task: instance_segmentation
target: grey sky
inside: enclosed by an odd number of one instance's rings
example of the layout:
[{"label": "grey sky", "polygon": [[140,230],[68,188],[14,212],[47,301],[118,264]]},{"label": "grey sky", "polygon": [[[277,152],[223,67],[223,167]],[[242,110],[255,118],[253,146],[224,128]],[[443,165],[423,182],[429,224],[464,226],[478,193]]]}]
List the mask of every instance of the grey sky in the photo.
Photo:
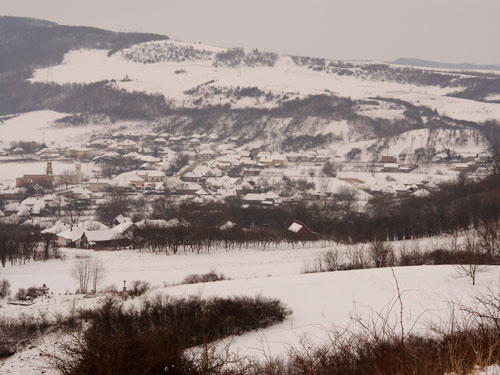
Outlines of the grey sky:
[{"label": "grey sky", "polygon": [[65,24],[93,26],[121,31],[143,31],[166,34],[175,39],[194,41],[229,47],[241,46],[292,54],[343,59],[366,59],[388,61],[400,57],[414,57],[447,62],[500,63],[500,49],[498,45],[500,37],[500,0],[494,0],[248,0],[244,1],[236,0],[0,0],[0,14],[42,18]]}]

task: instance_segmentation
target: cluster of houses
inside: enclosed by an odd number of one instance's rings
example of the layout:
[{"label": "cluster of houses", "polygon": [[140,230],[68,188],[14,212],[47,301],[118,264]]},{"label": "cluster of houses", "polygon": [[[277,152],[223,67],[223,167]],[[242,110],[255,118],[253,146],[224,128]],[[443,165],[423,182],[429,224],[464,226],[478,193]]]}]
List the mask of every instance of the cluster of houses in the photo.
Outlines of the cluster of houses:
[{"label": "cluster of houses", "polygon": [[[0,221],[15,223],[36,223],[47,226],[54,221],[49,213],[58,207],[65,207],[72,198],[85,202],[87,207],[93,208],[108,196],[111,191],[136,196],[167,196],[174,202],[188,201],[201,204],[234,200],[244,205],[276,205],[296,202],[341,199],[338,190],[344,184],[356,190],[355,195],[361,209],[368,200],[379,195],[390,195],[395,197],[416,196],[426,196],[434,187],[432,183],[404,184],[396,182],[368,185],[364,181],[353,179],[330,179],[323,187],[313,175],[318,176],[325,162],[339,160],[332,149],[322,149],[283,153],[257,149],[249,152],[235,143],[223,143],[216,135],[196,134],[188,137],[170,134],[166,132],[148,129],[129,133],[102,135],[79,147],[69,146],[62,149],[44,148],[31,157],[47,161],[45,174],[25,174],[17,178],[15,186],[2,187],[0,180],[0,197],[3,201],[0,213]],[[292,170],[317,168],[312,175],[301,175],[312,187],[291,192],[278,188],[275,182]],[[122,240],[113,228],[100,229],[107,232],[94,234],[83,228],[68,228],[70,238],[79,237],[78,241],[85,243]],[[376,164],[376,172],[399,173],[411,173],[418,165],[399,163],[397,156],[383,155]],[[458,159],[448,153],[439,157],[447,158],[447,162],[456,162],[452,167],[457,171],[465,171],[473,169],[480,165],[482,156]],[[62,160],[72,163],[70,170],[58,174],[53,171],[53,163]],[[82,172],[81,164],[87,161],[96,164],[89,176]],[[30,187],[40,187],[33,196],[26,197]],[[85,218],[92,219],[94,214],[90,211]]]}]

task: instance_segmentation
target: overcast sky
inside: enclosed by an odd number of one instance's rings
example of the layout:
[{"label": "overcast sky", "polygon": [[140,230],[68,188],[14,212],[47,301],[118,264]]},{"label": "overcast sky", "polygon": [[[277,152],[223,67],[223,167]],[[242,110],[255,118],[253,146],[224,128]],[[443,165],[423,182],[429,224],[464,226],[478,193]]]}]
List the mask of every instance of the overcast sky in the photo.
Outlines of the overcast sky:
[{"label": "overcast sky", "polygon": [[500,0],[244,0],[4,0],[0,0],[0,14],[41,18],[64,24],[93,26],[120,31],[141,31],[165,34],[175,39],[228,47],[256,48],[290,54],[324,57],[338,59],[353,59],[391,61],[399,57],[413,57],[446,62],[500,63],[500,21]]}]

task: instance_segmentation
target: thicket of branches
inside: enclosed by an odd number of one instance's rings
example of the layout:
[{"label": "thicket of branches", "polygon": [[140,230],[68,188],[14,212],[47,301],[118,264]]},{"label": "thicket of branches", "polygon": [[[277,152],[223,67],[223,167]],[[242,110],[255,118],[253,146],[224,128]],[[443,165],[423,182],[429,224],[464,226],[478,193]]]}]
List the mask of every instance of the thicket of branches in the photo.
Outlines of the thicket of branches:
[{"label": "thicket of branches", "polygon": [[160,298],[150,301],[146,301],[137,308],[125,308],[122,303],[109,299],[98,309],[82,311],[78,315],[87,322],[90,327],[81,335],[75,335],[74,340],[58,345],[62,353],[59,357],[49,354],[52,364],[62,374],[70,375],[81,374],[134,374],[195,373],[190,369],[191,363],[184,354],[185,349],[209,343],[232,335],[236,335],[283,321],[288,313],[287,308],[278,300],[255,297],[212,298],[205,300],[195,297],[180,299]]},{"label": "thicket of branches", "polygon": [[43,259],[47,259],[53,254],[54,248],[49,242],[42,244],[40,233],[40,228],[32,226],[0,223],[0,262],[4,268],[7,262],[11,264],[24,263],[31,260]]}]

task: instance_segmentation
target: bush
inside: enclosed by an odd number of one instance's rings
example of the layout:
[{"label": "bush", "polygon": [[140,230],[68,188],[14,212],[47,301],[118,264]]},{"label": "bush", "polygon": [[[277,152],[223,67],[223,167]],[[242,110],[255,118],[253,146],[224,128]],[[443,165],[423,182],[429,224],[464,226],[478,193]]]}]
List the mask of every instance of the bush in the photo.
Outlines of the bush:
[{"label": "bush", "polygon": [[99,308],[95,310],[82,311],[81,315],[89,321],[91,327],[80,336],[75,338],[76,342],[59,344],[62,352],[61,357],[50,356],[51,363],[61,374],[164,374],[167,367],[174,374],[189,374],[188,363],[184,354],[185,349],[215,341],[233,335],[264,327],[283,321],[289,311],[280,301],[258,297],[218,298],[203,300],[198,297],[181,299],[159,298],[152,301],[147,301],[141,307],[127,309],[115,299],[109,299]]},{"label": "bush", "polygon": [[380,268],[389,266],[393,266],[395,263],[395,258],[394,251],[391,245],[382,241],[376,240],[371,243],[369,250],[369,255],[373,262],[376,268]]},{"label": "bush", "polygon": [[19,288],[18,291],[15,296],[16,298],[16,299],[20,300],[25,298],[27,297],[27,293],[26,289],[22,288]]},{"label": "bush", "polygon": [[146,281],[139,280],[135,280],[131,282],[131,287],[127,291],[128,295],[131,297],[136,297],[140,296],[144,294],[149,290],[150,290],[150,283]]},{"label": "bush", "polygon": [[219,281],[226,280],[226,278],[224,274],[216,274],[215,270],[211,270],[207,273],[203,274],[191,274],[185,277],[182,283],[183,284],[191,284],[202,283]]}]

